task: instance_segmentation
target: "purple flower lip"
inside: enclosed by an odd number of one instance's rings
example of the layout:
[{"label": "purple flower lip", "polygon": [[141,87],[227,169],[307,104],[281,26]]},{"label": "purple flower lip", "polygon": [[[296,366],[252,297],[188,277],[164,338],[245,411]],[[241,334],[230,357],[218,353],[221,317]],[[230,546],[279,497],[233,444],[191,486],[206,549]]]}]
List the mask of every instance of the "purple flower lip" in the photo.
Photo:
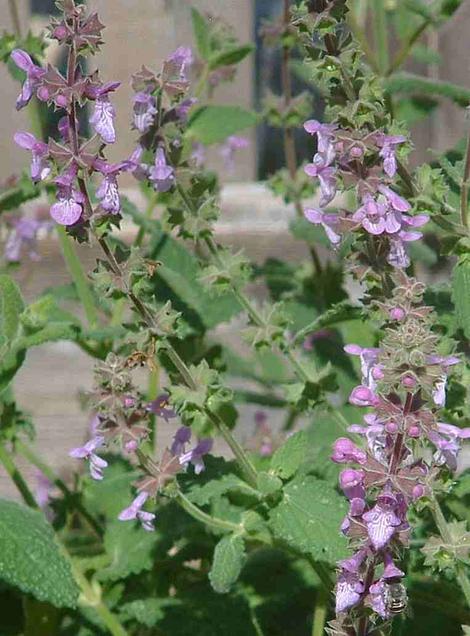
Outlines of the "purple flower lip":
[{"label": "purple flower lip", "polygon": [[139,520],[144,530],[151,532],[155,530],[154,524],[155,514],[142,510],[143,507],[149,497],[149,493],[142,491],[133,501],[129,507],[125,509],[119,514],[118,519],[122,521],[135,520]]}]

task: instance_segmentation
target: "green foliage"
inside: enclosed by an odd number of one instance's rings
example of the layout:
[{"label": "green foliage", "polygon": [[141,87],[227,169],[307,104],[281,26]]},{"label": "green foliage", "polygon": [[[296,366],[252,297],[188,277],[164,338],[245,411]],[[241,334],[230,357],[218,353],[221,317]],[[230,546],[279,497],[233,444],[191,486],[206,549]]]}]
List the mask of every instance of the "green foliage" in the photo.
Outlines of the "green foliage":
[{"label": "green foliage", "polygon": [[78,599],[78,589],[71,572],[70,565],[62,555],[54,537],[52,529],[43,518],[42,514],[10,501],[0,499],[0,552],[3,556],[0,560],[0,579],[28,594],[32,595],[40,601],[45,601],[57,607],[75,607]]},{"label": "green foliage", "polygon": [[219,593],[227,593],[239,576],[245,560],[245,547],[244,542],[241,536],[234,535],[230,535],[222,538],[215,548],[211,571],[209,573],[209,579],[214,590]]},{"label": "green foliage", "polygon": [[256,113],[249,111],[238,106],[216,106],[208,105],[196,109],[190,116],[187,134],[193,139],[207,145],[221,142],[229,136],[240,132],[257,124],[258,120]]},{"label": "green foliage", "polygon": [[272,457],[270,466],[271,470],[284,479],[288,479],[293,476],[304,461],[306,456],[308,441],[307,435],[304,431],[300,431],[289,437],[283,445],[277,449]]},{"label": "green foliage", "polygon": [[154,626],[165,617],[165,609],[172,606],[177,606],[181,603],[176,599],[171,599],[165,598],[161,599],[155,598],[146,598],[124,603],[121,608],[121,613],[125,619],[134,619],[139,623],[149,628],[156,627]]},{"label": "green foliage", "polygon": [[252,52],[254,48],[252,44],[245,44],[247,45],[235,46],[214,55],[209,58],[209,68],[213,70],[222,66],[225,66],[237,64],[247,57]]},{"label": "green foliage", "polygon": [[318,560],[334,565],[339,560],[347,555],[347,541],[338,531],[347,509],[344,500],[328,482],[310,476],[296,478],[284,488],[282,501],[271,511],[269,524],[275,535],[293,548]]},{"label": "green foliage", "polygon": [[455,306],[457,322],[462,329],[467,338],[470,338],[470,258],[464,255],[458,262],[454,268],[452,276],[452,298]]},{"label": "green foliage", "polygon": [[193,31],[199,55],[205,60],[207,60],[210,54],[210,45],[208,24],[203,16],[196,8],[192,7],[191,10],[191,14]]},{"label": "green foliage", "polygon": [[132,574],[137,574],[151,569],[153,565],[153,556],[158,538],[155,533],[142,531],[141,527],[131,521],[123,522],[117,520],[110,522],[107,526],[104,538],[104,545],[106,553],[109,557],[110,561],[109,565],[99,571],[99,579],[105,581],[116,581],[127,577]]},{"label": "green foliage", "polygon": [[436,97],[445,97],[460,106],[464,107],[470,102],[470,91],[464,87],[453,84],[449,82],[434,80],[407,72],[396,73],[386,80],[385,85],[388,91],[392,94],[418,95]]}]

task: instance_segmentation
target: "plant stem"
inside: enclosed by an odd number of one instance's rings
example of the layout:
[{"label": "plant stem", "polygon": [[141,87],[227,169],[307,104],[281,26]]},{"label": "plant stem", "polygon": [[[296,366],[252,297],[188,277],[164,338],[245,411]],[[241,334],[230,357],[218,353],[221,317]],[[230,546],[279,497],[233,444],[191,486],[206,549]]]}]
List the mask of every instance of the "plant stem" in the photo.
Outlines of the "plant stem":
[{"label": "plant stem", "polygon": [[387,17],[384,2],[384,0],[375,0],[373,4],[373,13],[374,37],[377,56],[377,65],[381,76],[385,75],[389,65],[389,45],[388,40]]},{"label": "plant stem", "polygon": [[420,24],[400,50],[399,50],[397,54],[393,59],[390,65],[386,71],[384,75],[388,77],[401,67],[401,66],[406,60],[412,48],[416,42],[423,33],[431,23],[431,19],[427,19],[422,23]]},{"label": "plant stem", "polygon": [[[447,522],[437,499],[433,492],[431,495],[431,509],[435,523],[441,536],[445,543],[452,545],[453,543],[453,539],[448,527]],[[454,567],[458,583],[465,597],[468,607],[470,607],[470,582],[468,578],[463,564],[456,560]]]},{"label": "plant stem", "polygon": [[221,519],[212,516],[204,512],[196,506],[180,491],[179,491],[176,497],[176,500],[183,509],[194,518],[208,526],[216,529],[239,533],[243,531],[243,527],[241,524],[237,524]]},{"label": "plant stem", "polygon": [[19,452],[23,457],[39,470],[67,497],[72,499],[76,509],[88,523],[95,533],[102,538],[103,535],[103,529],[93,517],[83,506],[76,496],[56,474],[53,469],[42,460],[34,451],[31,447],[20,440],[15,440],[15,450]]},{"label": "plant stem", "polygon": [[[102,601],[100,597],[74,562],[66,548],[55,534],[55,539],[58,544],[64,556],[69,562],[71,566],[73,576],[83,595],[88,600],[88,604],[92,606],[101,618],[108,629],[112,636],[128,636],[127,632],[122,626],[117,618],[107,607]],[[3,445],[0,445],[0,461],[12,479],[26,504],[33,509],[38,509],[37,503],[27,484],[13,460]]]},{"label": "plant stem", "polygon": [[[160,368],[156,362],[154,368],[151,369],[149,373],[147,393],[147,398],[150,402],[157,398],[159,386],[160,377]],[[151,414],[150,423],[150,443],[154,451],[156,450],[157,436],[157,417],[155,414]]]},{"label": "plant stem", "polygon": [[77,293],[84,309],[87,320],[90,327],[96,327],[99,321],[98,314],[95,304],[95,300],[82,267],[80,260],[77,255],[75,248],[70,238],[67,234],[64,226],[57,224],[56,227],[65,263],[75,285]]},{"label": "plant stem", "polygon": [[[468,214],[468,194],[469,190],[470,168],[470,123],[467,122],[468,131],[467,134],[467,142],[463,175],[461,189],[460,208],[461,222],[464,227],[468,229],[469,225]],[[470,111],[467,111],[467,118],[469,117]]]},{"label": "plant stem", "polygon": [[316,595],[312,629],[312,636],[323,636],[324,632],[324,629],[328,612],[329,598],[329,594],[323,587],[319,587]]},{"label": "plant stem", "polygon": [[27,484],[12,458],[12,454],[8,452],[4,445],[0,443],[0,461],[21,495],[25,503],[31,508],[38,509],[38,505]]},{"label": "plant stem", "polygon": [[359,43],[363,52],[367,62],[371,68],[375,73],[379,74],[379,69],[373,52],[368,40],[368,36],[357,20],[353,10],[350,10],[347,16],[347,21],[353,35]]}]

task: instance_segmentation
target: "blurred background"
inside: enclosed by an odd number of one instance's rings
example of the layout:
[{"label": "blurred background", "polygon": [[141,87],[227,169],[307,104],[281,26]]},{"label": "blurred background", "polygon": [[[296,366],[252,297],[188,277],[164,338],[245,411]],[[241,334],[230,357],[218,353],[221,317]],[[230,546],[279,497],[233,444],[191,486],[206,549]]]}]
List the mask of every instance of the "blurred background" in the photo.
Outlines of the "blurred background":
[{"label": "blurred background", "polygon": [[[224,83],[217,89],[216,100],[220,103],[237,103],[243,106],[260,108],[267,91],[280,92],[279,51],[263,47],[258,31],[264,19],[274,17],[281,12],[282,0],[89,0],[88,4],[99,12],[105,26],[105,45],[95,59],[105,80],[118,80],[123,84],[113,97],[117,112],[117,127],[120,132],[118,143],[113,147],[113,159],[120,159],[132,150],[134,136],[129,127],[131,104],[130,76],[144,64],[158,68],[163,58],[178,46],[192,41],[190,10],[191,5],[220,17],[232,25],[241,42],[257,41],[257,52],[242,63],[233,83]],[[470,27],[470,2],[465,1],[452,19],[437,32],[431,30],[419,45],[408,68],[421,75],[450,82],[470,88],[470,55],[468,49],[468,34]],[[464,135],[464,112],[447,100],[443,100],[426,120],[413,126],[412,134],[416,147],[413,162],[419,162],[425,158],[430,147],[440,152],[454,145]],[[238,153],[233,171],[222,176],[228,181],[247,181],[266,177],[281,165],[283,159],[279,132],[262,125],[256,133],[247,133],[251,140],[250,151]],[[0,70],[2,97],[0,105],[0,176],[2,180],[25,165],[24,153],[12,144],[12,134],[20,127],[28,128],[27,113],[16,113],[13,106],[18,88],[3,66]],[[48,21],[48,16],[56,12],[54,0],[18,0],[20,26],[24,34],[29,29],[38,33]],[[0,23],[5,30],[12,30],[12,18],[9,8],[9,0],[2,0],[0,4]],[[51,45],[47,55],[57,63],[57,50]],[[313,104],[316,115],[321,114],[321,103],[318,98]],[[294,77],[294,94],[305,86]]]},{"label": "blurred background", "polygon": [[[105,45],[92,61],[100,67],[103,81],[118,80],[122,84],[111,100],[116,105],[118,140],[109,150],[110,160],[119,160],[129,155],[135,145],[135,134],[130,128],[132,101],[130,78],[143,64],[158,70],[163,59],[178,46],[192,43],[190,7],[195,7],[220,17],[233,26],[240,43],[256,41],[256,52],[242,62],[233,83],[223,83],[216,91],[216,103],[236,104],[261,111],[264,98],[269,92],[280,93],[280,52],[264,46],[258,34],[264,19],[276,17],[282,10],[282,0],[89,0],[89,6],[98,11],[105,26]],[[222,191],[222,217],[217,226],[218,240],[245,249],[249,258],[258,262],[277,255],[297,262],[307,255],[306,243],[293,238],[287,226],[295,213],[257,180],[266,178],[284,163],[281,132],[263,124],[243,134],[250,140],[250,147],[237,153],[232,172],[222,168],[217,149],[211,150],[209,165],[216,166],[225,185]],[[67,471],[67,450],[83,441],[88,425],[88,416],[81,409],[78,393],[91,387],[93,380],[93,360],[72,343],[59,342],[31,350],[16,379],[15,390],[19,406],[33,415],[37,430],[37,448],[54,467]],[[468,48],[468,33],[470,29],[470,0],[465,0],[451,19],[438,32],[431,31],[421,38],[407,69],[422,76],[470,88],[470,56]],[[448,99],[421,101],[426,118],[412,120],[412,136],[416,149],[411,159],[415,165],[430,157],[429,148],[441,153],[454,146],[466,133],[465,110]],[[13,142],[13,134],[18,129],[29,130],[27,109],[17,113],[14,106],[19,87],[2,65],[0,69],[1,100],[0,105],[0,182],[27,167],[27,156]],[[57,242],[50,236],[41,247],[41,262],[23,266],[17,276],[27,301],[31,301],[40,291],[70,281]],[[0,23],[3,30],[40,33],[55,10],[54,0],[17,0],[18,16],[12,15],[10,0],[0,0]],[[296,136],[299,158],[307,158],[311,142],[300,128]],[[81,246],[79,252],[87,272],[93,269],[96,253],[87,246]],[[314,88],[308,87],[314,96],[311,114],[321,118],[322,103]],[[15,496],[9,480],[0,473],[0,493]],[[232,339],[240,326],[232,323],[220,337]],[[58,49],[51,45],[47,51],[48,58],[59,66]],[[293,76],[294,95],[305,89],[305,84]],[[253,411],[240,418],[243,426],[253,426]]]}]

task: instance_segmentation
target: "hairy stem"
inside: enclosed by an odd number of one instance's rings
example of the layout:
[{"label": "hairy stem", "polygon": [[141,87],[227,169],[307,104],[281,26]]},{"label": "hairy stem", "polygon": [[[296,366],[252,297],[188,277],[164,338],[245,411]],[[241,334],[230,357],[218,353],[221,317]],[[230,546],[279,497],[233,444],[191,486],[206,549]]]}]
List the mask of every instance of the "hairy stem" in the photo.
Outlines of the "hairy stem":
[{"label": "hairy stem", "polygon": [[[470,169],[470,123],[467,122],[468,129],[467,136],[467,142],[464,166],[464,171],[462,181],[461,189],[460,208],[461,222],[464,227],[468,229],[469,225],[468,212],[468,195],[469,191]],[[468,110],[467,113],[467,119],[470,114]]]},{"label": "hairy stem", "polygon": [[0,461],[22,497],[25,503],[30,507],[36,509],[38,508],[37,503],[26,482],[12,458],[12,454],[8,452],[4,445],[0,443]]},{"label": "hairy stem", "polygon": [[389,64],[389,48],[387,22],[386,9],[385,10],[384,0],[375,0],[373,4],[373,15],[374,37],[377,56],[377,64],[380,75],[385,75]]},{"label": "hairy stem", "polygon": [[312,636],[323,636],[326,621],[328,613],[329,597],[329,593],[325,589],[320,587],[317,592],[315,600],[315,606],[313,615]]},{"label": "hairy stem", "polygon": [[176,500],[183,509],[195,519],[212,528],[226,531],[239,533],[243,531],[243,525],[232,523],[232,522],[214,517],[204,512],[196,506],[180,491],[179,491],[176,497]]},{"label": "hairy stem", "polygon": [[398,52],[392,61],[385,73],[385,76],[388,77],[401,67],[408,57],[409,54],[414,45],[427,28],[431,25],[431,19],[427,19],[419,25],[407,41]]}]

